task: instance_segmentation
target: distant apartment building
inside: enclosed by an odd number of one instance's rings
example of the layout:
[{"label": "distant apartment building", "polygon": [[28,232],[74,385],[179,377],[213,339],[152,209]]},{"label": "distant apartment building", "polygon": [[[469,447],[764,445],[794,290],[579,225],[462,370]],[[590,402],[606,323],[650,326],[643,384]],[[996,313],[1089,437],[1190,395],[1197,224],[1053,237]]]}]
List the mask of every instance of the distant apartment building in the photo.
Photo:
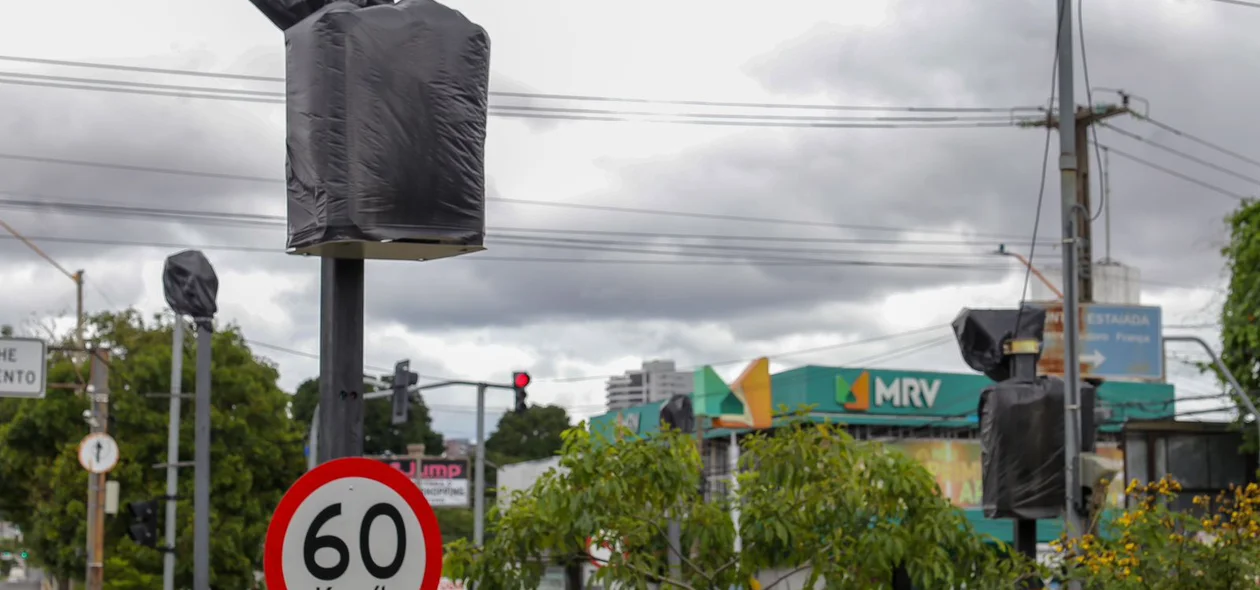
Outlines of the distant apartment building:
[{"label": "distant apartment building", "polygon": [[653,360],[643,362],[641,369],[628,371],[623,375],[610,377],[606,385],[608,412],[667,399],[674,395],[691,393],[693,385],[693,374],[688,371],[678,371],[673,360]]}]

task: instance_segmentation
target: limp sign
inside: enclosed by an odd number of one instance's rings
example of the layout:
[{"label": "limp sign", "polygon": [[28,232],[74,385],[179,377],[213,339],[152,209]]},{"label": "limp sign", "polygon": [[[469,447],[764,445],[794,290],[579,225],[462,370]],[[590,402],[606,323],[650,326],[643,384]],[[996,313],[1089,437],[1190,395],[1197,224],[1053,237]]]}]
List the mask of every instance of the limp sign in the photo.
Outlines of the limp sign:
[{"label": "limp sign", "polygon": [[38,339],[16,338],[0,338],[0,397],[36,399],[44,398],[46,390],[46,343]]}]

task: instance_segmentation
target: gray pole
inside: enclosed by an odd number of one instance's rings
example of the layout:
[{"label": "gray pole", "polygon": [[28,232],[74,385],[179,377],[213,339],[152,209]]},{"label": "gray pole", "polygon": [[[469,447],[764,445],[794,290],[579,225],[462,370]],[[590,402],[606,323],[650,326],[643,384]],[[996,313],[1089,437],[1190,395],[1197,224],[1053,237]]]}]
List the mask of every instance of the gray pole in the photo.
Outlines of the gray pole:
[{"label": "gray pole", "polygon": [[476,414],[476,449],[474,483],[474,540],[476,547],[484,546],[485,493],[485,401],[487,385],[482,383],[477,385]]},{"label": "gray pole", "polygon": [[168,447],[165,516],[165,537],[166,551],[164,555],[163,590],[174,590],[174,583],[176,556],[174,551],[176,535],[176,520],[178,485],[179,440],[181,416],[182,371],[184,335],[184,319],[176,313],[173,329],[173,341],[171,367],[171,395],[169,405]]},{"label": "gray pole", "polygon": [[[1211,356],[1214,365],[1225,378],[1242,405],[1255,416],[1255,426],[1260,435],[1260,413],[1255,405],[1229,368],[1225,365],[1220,357],[1208,344],[1205,340],[1196,336],[1164,336],[1164,342],[1173,341],[1197,343]],[[1260,454],[1258,454],[1257,460],[1260,461]]]},{"label": "gray pole", "polygon": [[197,325],[196,389],[195,394],[195,467],[194,520],[194,590],[210,590],[210,503],[211,467],[210,462],[211,428],[211,390],[212,328],[208,319],[198,319]]},{"label": "gray pole", "polygon": [[1080,410],[1081,388],[1079,357],[1079,279],[1077,267],[1079,253],[1077,218],[1076,108],[1074,99],[1072,14],[1070,0],[1058,0],[1058,76],[1060,161],[1063,234],[1063,279],[1065,414],[1065,430],[1064,435],[1066,502],[1064,524],[1069,538],[1079,538],[1083,533],[1083,519],[1076,509],[1080,493],[1079,478],[1080,444]]},{"label": "gray pole", "polygon": [[363,369],[364,317],[364,260],[323,258],[321,262],[320,384],[319,415],[317,461],[323,463],[334,459],[363,456],[363,405],[364,383]]}]

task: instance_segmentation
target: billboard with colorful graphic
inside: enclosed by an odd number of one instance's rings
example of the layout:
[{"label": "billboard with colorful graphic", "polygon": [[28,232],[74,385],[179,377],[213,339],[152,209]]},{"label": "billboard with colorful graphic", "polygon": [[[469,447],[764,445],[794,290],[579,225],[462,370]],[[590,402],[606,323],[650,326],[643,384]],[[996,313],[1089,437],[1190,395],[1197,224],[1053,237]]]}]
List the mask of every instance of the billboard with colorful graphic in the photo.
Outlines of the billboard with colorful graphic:
[{"label": "billboard with colorful graphic", "polygon": [[[978,509],[982,507],[982,480],[981,445],[979,440],[898,440],[885,443],[888,448],[895,449],[916,460],[935,476],[943,496],[949,499],[955,506],[965,509]],[[1122,501],[1123,477],[1118,477],[1108,491],[1108,504],[1112,507],[1121,507]],[[1099,444],[1097,454],[1122,461],[1123,453],[1116,444]]]}]

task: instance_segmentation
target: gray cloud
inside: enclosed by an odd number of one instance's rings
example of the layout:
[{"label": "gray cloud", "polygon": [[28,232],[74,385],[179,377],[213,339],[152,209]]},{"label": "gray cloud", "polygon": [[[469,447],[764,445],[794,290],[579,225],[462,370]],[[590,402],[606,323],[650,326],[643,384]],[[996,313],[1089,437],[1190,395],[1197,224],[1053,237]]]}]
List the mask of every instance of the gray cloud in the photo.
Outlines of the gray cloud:
[{"label": "gray cloud", "polygon": [[[797,248],[796,253],[725,249],[720,265],[676,265],[693,257],[596,250],[662,248],[661,242],[630,236],[556,234],[548,237],[631,242],[618,245],[566,242],[572,249],[528,248],[506,238],[521,232],[491,231],[490,252],[422,265],[373,261],[368,268],[369,364],[385,365],[407,356],[423,372],[441,376],[457,372],[441,346],[427,351],[375,337],[395,325],[445,341],[502,343],[530,354],[536,375],[575,374],[575,366],[606,366],[631,355],[674,357],[683,365],[769,353],[789,335],[819,339],[869,336],[882,330],[869,305],[895,292],[953,284],[998,283],[1019,269],[944,269],[946,262],[999,267],[1010,262],[985,253],[1003,242],[1025,252],[1031,230],[1044,133],[1036,129],[880,130],[832,129],[743,131],[669,157],[601,159],[613,188],[581,197],[589,204],[806,220],[814,224],[876,225],[902,229],[888,232],[580,210],[491,202],[488,217],[491,226],[767,237],[932,239],[923,229],[970,228],[976,246],[797,244],[750,240],[744,246]],[[1015,106],[1043,103],[1049,90],[1053,26],[1052,3],[1023,1],[900,5],[887,25],[866,31],[820,26],[748,66],[747,72],[786,101],[802,95],[828,94],[836,103]],[[6,114],[0,152],[273,177],[283,174],[283,124],[274,106],[6,87],[0,106]],[[1245,153],[1254,149],[1257,124],[1243,116],[1260,91],[1246,76],[1245,56],[1259,44],[1247,26],[1212,8],[1178,20],[1140,0],[1090,4],[1085,15],[1091,82],[1098,87],[1122,87],[1151,100],[1151,116]],[[234,292],[248,337],[312,352],[317,349],[318,262],[284,256],[282,226],[249,228],[2,210],[3,218],[32,235],[271,248],[275,253],[207,251],[216,266],[247,275],[223,287]],[[1223,217],[1234,204],[1230,199],[1112,155],[1112,237],[1116,257],[1144,268],[1147,278],[1209,286],[1219,275]],[[0,160],[0,191],[131,206],[283,214],[283,185]],[[142,263],[162,259],[167,250],[51,242],[42,246],[74,269],[82,267],[111,297],[124,305],[153,294],[135,275]],[[30,285],[0,301],[0,323],[65,308],[71,289],[12,240],[0,240],[1,273],[39,268]],[[1101,142],[1240,193],[1255,187],[1101,129]],[[245,52],[219,68],[213,55],[193,56],[199,68],[275,74],[282,69],[281,53],[275,48]],[[738,257],[926,262],[943,268],[914,269],[739,263]],[[1122,117],[1116,125],[1258,177],[1259,171],[1137,121]],[[1059,198],[1054,142],[1041,229],[1049,242],[1057,238]],[[281,363],[291,384],[318,371],[313,360],[260,350]],[[251,307],[251,276],[285,279],[297,286],[278,294],[261,294]],[[549,263],[491,258],[603,258],[666,263]],[[602,389],[597,381],[562,393],[585,404]],[[496,71],[497,90],[536,90]],[[546,198],[522,194],[491,178],[496,197]],[[504,145],[501,157],[530,157],[528,146]],[[468,392],[452,392],[436,399],[466,405]],[[271,296],[279,303],[284,319],[266,318]],[[470,418],[455,413],[445,419],[469,431]],[[533,127],[540,134],[567,123],[545,121]],[[1039,246],[1045,265],[1057,261],[1057,252]],[[690,240],[694,244],[731,244],[723,240]],[[820,355],[819,362],[855,357]],[[957,361],[948,348],[940,363]],[[811,247],[848,253],[804,252]]]}]

